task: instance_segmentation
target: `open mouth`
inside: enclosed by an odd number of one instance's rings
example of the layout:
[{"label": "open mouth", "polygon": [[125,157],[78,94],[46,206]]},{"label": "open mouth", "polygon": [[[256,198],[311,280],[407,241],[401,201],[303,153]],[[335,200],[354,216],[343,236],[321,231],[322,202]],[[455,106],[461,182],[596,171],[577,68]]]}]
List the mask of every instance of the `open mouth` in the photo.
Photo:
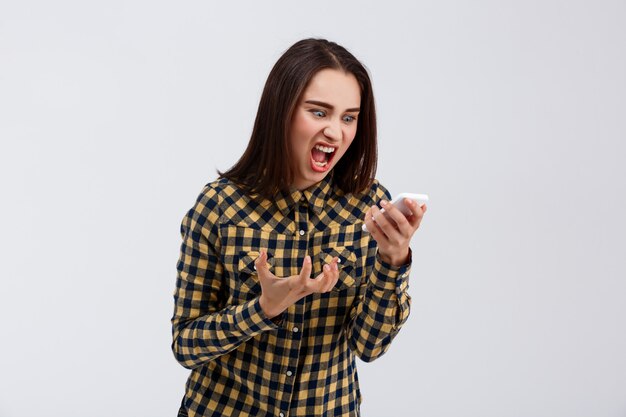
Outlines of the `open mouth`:
[{"label": "open mouth", "polygon": [[333,159],[336,148],[335,147],[325,146],[318,144],[317,143],[311,151],[312,162],[314,169],[315,167],[323,169],[327,167]]}]

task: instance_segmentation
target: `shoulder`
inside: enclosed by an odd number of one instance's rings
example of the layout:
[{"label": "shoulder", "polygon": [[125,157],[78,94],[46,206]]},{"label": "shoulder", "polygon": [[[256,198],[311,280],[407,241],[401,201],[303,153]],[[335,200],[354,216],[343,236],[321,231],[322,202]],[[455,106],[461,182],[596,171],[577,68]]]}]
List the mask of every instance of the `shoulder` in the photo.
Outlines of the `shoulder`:
[{"label": "shoulder", "polygon": [[377,201],[384,199],[391,200],[391,195],[387,188],[383,185],[376,179],[374,179],[371,187],[370,188],[370,196]]},{"label": "shoulder", "polygon": [[391,195],[386,187],[380,183],[378,179],[373,179],[372,183],[369,188],[360,193],[353,195],[353,198],[359,201],[367,206],[377,204],[383,199],[391,200]]},{"label": "shoulder", "polygon": [[225,179],[218,179],[204,185],[204,186],[197,197],[193,208],[191,209],[197,212],[202,213],[209,211],[213,211],[218,206],[223,198],[224,193],[228,191],[228,185]]},{"label": "shoulder", "polygon": [[194,209],[198,212],[203,213],[202,217],[214,225],[237,224],[241,223],[248,224],[247,218],[254,217],[254,212],[259,211],[263,213],[272,202],[255,194],[250,194],[236,183],[229,179],[225,178],[220,178],[205,185],[197,199]]},{"label": "shoulder", "polygon": [[235,199],[243,198],[243,193],[239,187],[232,181],[226,178],[220,178],[206,184],[203,188],[197,200],[200,201],[204,201],[214,206],[221,204],[224,200]]},{"label": "shoulder", "polygon": [[207,227],[218,224],[226,206],[232,203],[243,198],[243,194],[237,185],[230,180],[225,178],[220,178],[205,184],[197,197],[193,206],[188,211],[185,217],[187,221],[197,224],[202,227]]},{"label": "shoulder", "polygon": [[380,201],[384,199],[389,201],[391,198],[390,194],[386,187],[381,184],[377,179],[374,179],[369,187],[362,191],[357,193],[344,193],[340,190],[335,193],[334,198],[330,200],[328,206],[333,212],[340,213],[351,223],[361,219],[366,211],[373,205],[379,205]]}]

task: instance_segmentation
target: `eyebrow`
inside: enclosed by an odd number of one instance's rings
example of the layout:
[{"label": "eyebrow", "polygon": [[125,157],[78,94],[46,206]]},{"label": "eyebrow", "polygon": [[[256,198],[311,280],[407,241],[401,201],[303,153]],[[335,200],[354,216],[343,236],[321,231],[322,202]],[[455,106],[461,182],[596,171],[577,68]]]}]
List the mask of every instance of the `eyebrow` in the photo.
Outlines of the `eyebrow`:
[{"label": "eyebrow", "polygon": [[[306,100],[305,103],[310,104],[316,105],[322,107],[332,110],[334,110],[334,106],[330,104],[323,102],[315,100]],[[359,112],[361,108],[357,107],[354,107],[356,108],[351,108],[344,110],[347,112]]]}]

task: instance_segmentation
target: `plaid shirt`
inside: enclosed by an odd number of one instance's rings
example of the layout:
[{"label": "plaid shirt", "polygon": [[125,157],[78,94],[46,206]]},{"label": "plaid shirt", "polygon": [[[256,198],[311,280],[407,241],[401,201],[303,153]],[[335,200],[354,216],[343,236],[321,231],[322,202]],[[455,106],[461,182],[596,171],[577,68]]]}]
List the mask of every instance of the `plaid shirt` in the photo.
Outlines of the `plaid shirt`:
[{"label": "plaid shirt", "polygon": [[[375,241],[361,229],[365,212],[382,199],[390,199],[390,193],[375,180],[369,191],[360,195],[345,194],[333,187],[331,175],[308,190],[279,195],[272,201],[245,194],[228,179],[220,179],[206,185],[194,205],[183,218],[181,228],[182,241],[174,299],[175,307],[172,322],[173,339],[172,348],[178,362],[192,371],[187,383],[183,404],[190,416],[358,416],[361,399],[356,368],[355,355],[367,363],[383,355],[409,315],[411,299],[407,292],[410,262],[402,267],[391,266],[379,258]],[[270,269],[277,277],[284,277],[299,274],[305,255],[311,255],[313,267],[312,278],[322,272],[322,266],[336,256],[340,258],[340,275],[338,283],[330,292],[310,294],[273,319],[269,319],[260,308],[259,299],[261,288],[253,266],[260,250],[267,250]]]}]

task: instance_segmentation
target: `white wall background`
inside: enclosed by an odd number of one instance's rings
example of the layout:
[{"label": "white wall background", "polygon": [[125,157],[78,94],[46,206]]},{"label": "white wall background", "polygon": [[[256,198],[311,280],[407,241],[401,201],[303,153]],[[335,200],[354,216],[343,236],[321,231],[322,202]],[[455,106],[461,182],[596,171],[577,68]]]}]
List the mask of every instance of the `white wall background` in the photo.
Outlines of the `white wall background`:
[{"label": "white wall background", "polygon": [[204,185],[235,162],[247,143],[265,78],[276,59],[295,41],[310,36],[326,37],[345,45],[371,69],[380,117],[380,180],[391,190],[430,193],[429,212],[413,242],[416,266],[412,278],[413,314],[386,356],[371,364],[359,363],[364,416],[626,417],[626,165],[626,1],[435,1],[400,2],[362,1],[271,2],[153,1],[1,1],[0,6],[0,241],[1,271],[0,417],[175,416],[188,372],[176,363],[170,350],[170,325],[181,219]]}]

